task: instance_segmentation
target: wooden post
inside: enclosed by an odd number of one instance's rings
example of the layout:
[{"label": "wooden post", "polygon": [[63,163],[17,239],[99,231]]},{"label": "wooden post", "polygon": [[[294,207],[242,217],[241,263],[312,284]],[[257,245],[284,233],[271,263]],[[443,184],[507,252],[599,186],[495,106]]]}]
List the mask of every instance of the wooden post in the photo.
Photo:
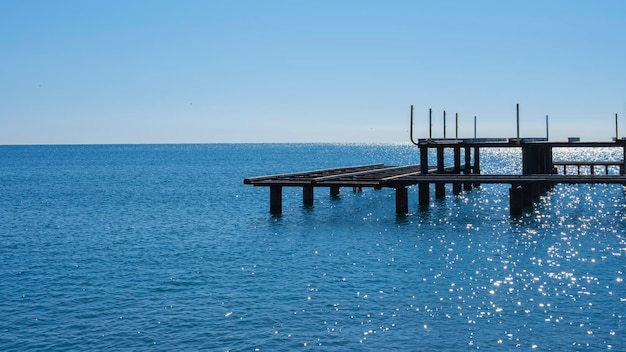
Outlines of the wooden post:
[{"label": "wooden post", "polygon": [[408,190],[406,186],[398,186],[395,188],[396,192],[396,213],[399,214],[404,214],[408,213]]},{"label": "wooden post", "polygon": [[[546,163],[545,167],[546,167],[545,173],[548,174],[552,174],[556,173],[555,168],[553,162],[554,162],[553,157],[553,149],[551,145],[547,145],[543,148],[545,149],[546,159]],[[545,193],[546,192],[552,189],[554,185],[554,183],[550,182],[544,182]]]},{"label": "wooden post", "polygon": [[[479,153],[480,148],[479,147],[475,147],[474,150],[474,159],[473,174],[479,175],[481,171],[480,170],[480,151]],[[472,185],[475,187],[479,187],[480,185],[481,184],[477,182]]]},{"label": "wooden post", "polygon": [[623,156],[622,165],[620,165],[620,175],[624,175],[626,172],[626,145],[624,145],[623,150]]},{"label": "wooden post", "polygon": [[462,193],[462,183],[460,182],[454,182],[452,183],[453,193],[454,195],[458,195]]},{"label": "wooden post", "polygon": [[[444,162],[444,148],[440,146],[436,148],[437,154],[437,173],[439,174],[443,174],[444,172],[445,167]],[[445,183],[437,182],[435,184],[435,194],[437,198],[444,198],[445,196]]]},{"label": "wooden post", "polygon": [[445,183],[443,182],[436,182],[435,185],[435,197],[439,199],[445,198]]},{"label": "wooden post", "polygon": [[309,186],[303,186],[303,204],[306,205],[313,205],[314,201],[314,188],[315,187],[307,185]]},{"label": "wooden post", "polygon": [[280,214],[282,211],[282,186],[273,185],[271,186],[270,187],[270,213],[275,214]]},{"label": "wooden post", "polygon": [[455,132],[455,139],[458,139],[458,113],[455,113],[455,127],[456,125]]},{"label": "wooden post", "polygon": [[340,187],[338,186],[330,186],[330,196],[333,197],[339,197],[340,193]]},{"label": "wooden post", "polygon": [[[419,183],[419,205],[428,205],[430,201],[429,202],[430,194],[430,183]],[[420,146],[420,174],[424,175],[428,174],[428,146]]]},{"label": "wooden post", "polygon": [[510,200],[510,216],[517,216],[523,214],[523,190],[521,186],[517,185],[512,185],[509,190]]},{"label": "wooden post", "polygon": [[529,184],[533,199],[534,198],[538,197],[541,195],[542,191],[541,183],[533,183]]},{"label": "wooden post", "polygon": [[527,183],[520,187],[522,187],[522,205],[525,206],[532,206],[534,195],[534,190],[536,186],[534,183]]},{"label": "wooden post", "polygon": [[425,206],[429,205],[430,201],[430,184],[428,183],[419,183],[418,186],[419,199],[418,201],[419,205]]},{"label": "wooden post", "polygon": [[[464,175],[470,175],[471,173],[471,149],[470,147],[466,145],[464,149],[465,155]],[[465,182],[464,185],[464,189],[467,191],[471,190],[472,186],[473,185],[469,182]]]},{"label": "wooden post", "polygon": [[444,163],[444,148],[440,146],[439,145],[436,149],[437,157],[437,173],[442,174],[444,173],[445,166]]},{"label": "wooden post", "polygon": [[[460,146],[454,146],[453,150],[454,160],[454,172],[455,174],[459,174],[461,173]],[[456,196],[457,195],[461,193],[462,184],[459,182],[454,182],[453,185],[453,192]]]},{"label": "wooden post", "polygon": [[[424,175],[428,173],[428,147],[424,146],[420,146],[419,148],[420,152],[420,173]],[[626,154],[626,150],[625,148],[625,152]]]}]

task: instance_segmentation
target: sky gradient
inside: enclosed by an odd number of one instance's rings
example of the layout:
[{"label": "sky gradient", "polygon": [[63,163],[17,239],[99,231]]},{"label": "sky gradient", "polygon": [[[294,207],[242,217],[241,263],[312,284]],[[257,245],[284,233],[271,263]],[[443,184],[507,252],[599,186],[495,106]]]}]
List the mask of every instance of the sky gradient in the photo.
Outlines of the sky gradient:
[{"label": "sky gradient", "polygon": [[614,0],[584,1],[270,1],[163,1],[159,0],[109,1],[22,1],[0,1],[0,144],[196,143],[251,142],[323,142],[408,143],[409,107],[415,105],[415,133],[418,138],[428,136],[428,109],[433,108],[433,137],[442,137],[442,113],[446,109],[448,137],[454,132],[454,113],[459,114],[459,137],[473,137],[473,116],[477,116],[479,137],[516,137],[516,104],[520,104],[520,133],[522,137],[545,137],[545,115],[549,115],[551,141],[576,136],[586,140],[608,140],[615,136],[615,113],[619,116],[620,136],[626,136],[626,1]]}]

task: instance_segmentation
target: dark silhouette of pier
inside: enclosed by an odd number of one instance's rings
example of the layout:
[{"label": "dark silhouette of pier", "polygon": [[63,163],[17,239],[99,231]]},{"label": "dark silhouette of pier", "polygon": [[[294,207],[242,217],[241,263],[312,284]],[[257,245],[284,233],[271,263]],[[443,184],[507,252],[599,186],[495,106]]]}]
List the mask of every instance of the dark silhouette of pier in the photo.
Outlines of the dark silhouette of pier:
[{"label": "dark silhouette of pier", "polygon": [[[366,186],[377,189],[390,188],[395,189],[396,209],[397,214],[405,214],[409,212],[408,187],[418,185],[418,203],[424,207],[430,204],[431,185],[434,185],[436,198],[445,198],[446,184],[451,184],[453,194],[460,194],[482,184],[509,184],[510,213],[514,216],[522,214],[525,207],[531,206],[535,198],[558,184],[626,184],[626,140],[617,138],[617,114],[616,118],[616,137],[613,141],[599,142],[582,142],[575,137],[566,142],[548,141],[547,122],[546,120],[546,138],[519,138],[519,104],[518,106],[518,134],[516,138],[458,138],[458,126],[455,138],[445,138],[445,122],[444,126],[444,138],[426,138],[415,141],[413,137],[413,109],[411,105],[411,142],[419,148],[420,165],[396,166],[387,166],[383,164],[361,165],[246,178],[243,183],[258,186],[270,187],[270,213],[282,213],[282,187],[303,187],[303,203],[307,205],[313,204],[314,188],[328,188],[331,197],[339,196],[341,187],[350,187],[357,192]],[[480,151],[486,148],[520,148],[522,155],[522,168],[518,174],[481,174]],[[624,157],[620,162],[575,160],[567,161],[553,161],[553,148],[577,148],[581,147],[591,148],[622,148]],[[444,165],[444,155],[451,150],[453,157],[453,165]],[[433,164],[429,159],[429,152],[431,148],[435,150],[436,159]],[[576,173],[568,172],[568,167],[576,167]],[[590,172],[581,174],[581,167]],[[432,127],[428,135],[432,137]]]}]

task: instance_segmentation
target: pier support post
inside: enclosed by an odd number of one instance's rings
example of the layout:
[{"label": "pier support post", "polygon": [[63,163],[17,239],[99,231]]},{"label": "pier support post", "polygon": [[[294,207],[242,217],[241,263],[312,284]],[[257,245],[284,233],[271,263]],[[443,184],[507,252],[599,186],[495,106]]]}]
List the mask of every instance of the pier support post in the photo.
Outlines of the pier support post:
[{"label": "pier support post", "polygon": [[623,154],[622,165],[620,165],[620,175],[624,175],[626,172],[626,144],[623,148]]},{"label": "pier support post", "polygon": [[313,205],[314,201],[314,187],[312,186],[303,186],[303,204],[308,206]]},{"label": "pier support post", "polygon": [[[460,174],[462,170],[461,171],[461,167],[460,146],[456,146],[453,148],[454,162],[454,173],[456,174]],[[457,195],[461,193],[462,191],[462,184],[459,182],[454,182],[453,185],[453,194]]]},{"label": "pier support post", "polygon": [[275,214],[280,214],[282,211],[282,187],[280,186],[276,186],[272,185],[274,186],[270,186],[270,213]]},{"label": "pier support post", "polygon": [[460,150],[460,146],[456,146],[453,148],[454,162],[454,173],[459,174],[461,173],[461,165]]},{"label": "pier support post", "polygon": [[510,216],[516,216],[523,214],[523,188],[519,185],[512,185],[509,190],[510,200]]},{"label": "pier support post", "polygon": [[441,182],[436,182],[435,185],[435,197],[439,199],[445,198],[445,183]]},{"label": "pier support post", "polygon": [[[419,183],[418,185],[419,201],[418,199],[419,205],[428,206],[430,202],[430,183]],[[420,174],[424,175],[428,175],[428,147],[424,146],[420,146]]]},{"label": "pier support post", "polygon": [[453,193],[454,195],[458,195],[462,193],[462,183],[460,182],[454,182],[452,183]]},{"label": "pier support post", "polygon": [[418,186],[419,199],[418,201],[419,205],[425,206],[429,205],[430,201],[430,184],[428,183],[419,183]]},{"label": "pier support post", "polygon": [[[436,148],[437,156],[437,173],[440,174],[444,174],[445,170],[444,159],[444,148],[442,147],[438,147]],[[436,183],[435,184],[435,194],[436,198],[444,198],[445,196],[445,183],[438,182]]]},{"label": "pier support post", "polygon": [[[474,147],[474,163],[472,172],[477,175],[480,174],[480,151],[479,153],[480,148],[478,147]],[[479,187],[481,183],[476,182],[472,184],[475,187]]]},{"label": "pier support post", "polygon": [[408,213],[408,190],[406,186],[396,186],[395,191],[396,189],[396,213],[399,214],[404,214]]},{"label": "pier support post", "polygon": [[542,188],[543,182],[539,182],[541,183],[533,183],[529,185],[531,190],[532,196],[534,198],[539,197],[544,191]]},{"label": "pier support post", "polygon": [[532,206],[534,195],[535,197],[535,190],[537,187],[537,185],[533,183],[528,183],[522,186],[522,193],[523,201],[522,199],[523,206]]},{"label": "pier support post", "polygon": [[437,158],[437,173],[442,174],[443,174],[445,169],[444,160],[444,148],[442,147],[438,147],[436,148]]},{"label": "pier support post", "polygon": [[420,146],[420,173],[424,175],[428,173],[428,148],[424,146]]},{"label": "pier support post", "polygon": [[[465,158],[464,173],[465,175],[469,175],[471,172],[471,148],[467,145],[464,149]],[[463,188],[467,191],[471,190],[473,184],[469,182],[465,182]]]},{"label": "pier support post", "polygon": [[340,187],[338,186],[330,186],[330,196],[333,197],[339,197],[340,193]]}]

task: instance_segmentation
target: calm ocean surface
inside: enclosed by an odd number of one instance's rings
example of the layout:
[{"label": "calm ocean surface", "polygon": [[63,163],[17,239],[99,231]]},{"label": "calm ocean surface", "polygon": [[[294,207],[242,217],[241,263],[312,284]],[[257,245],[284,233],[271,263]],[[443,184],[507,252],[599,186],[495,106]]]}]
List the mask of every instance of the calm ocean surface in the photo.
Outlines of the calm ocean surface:
[{"label": "calm ocean surface", "polygon": [[[0,351],[137,350],[213,350],[217,351],[338,350],[464,351],[468,350],[519,351],[626,351],[626,192],[622,186],[586,185],[556,187],[520,219],[509,217],[508,186],[488,184],[461,195],[433,201],[429,210],[418,209],[416,187],[409,190],[410,214],[396,217],[394,191],[365,189],[361,194],[344,188],[339,199],[330,199],[326,190],[316,189],[314,207],[303,207],[300,188],[284,188],[282,217],[269,215],[269,190],[242,184],[245,177],[331,167],[383,162],[390,165],[419,164],[419,153],[413,146],[314,144],[212,144],[200,145],[4,146],[0,148]],[[520,165],[519,150],[482,150],[481,161],[485,172],[511,173]],[[621,151],[604,150],[597,154],[584,151],[555,151],[555,157],[566,160],[587,152],[587,159],[621,159]]]}]

